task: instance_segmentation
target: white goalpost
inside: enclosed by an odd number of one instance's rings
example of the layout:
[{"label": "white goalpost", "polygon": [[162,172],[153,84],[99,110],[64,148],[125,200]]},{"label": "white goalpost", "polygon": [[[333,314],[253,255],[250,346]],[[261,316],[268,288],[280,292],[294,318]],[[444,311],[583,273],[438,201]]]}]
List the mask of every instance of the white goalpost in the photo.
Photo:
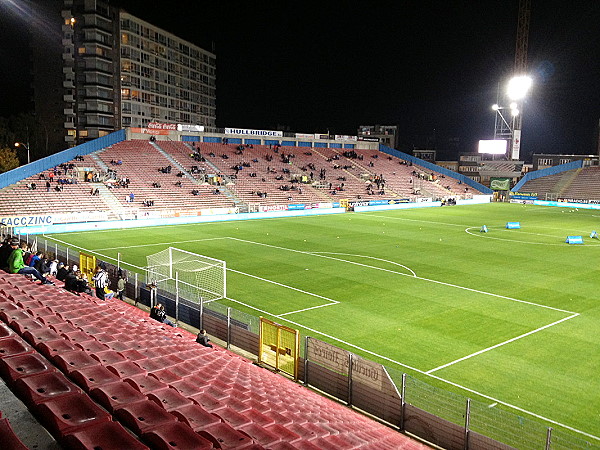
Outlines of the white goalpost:
[{"label": "white goalpost", "polygon": [[196,303],[218,300],[226,297],[226,262],[224,261],[175,248],[170,247],[160,252],[147,256],[146,284],[155,284],[160,291],[168,292]]}]

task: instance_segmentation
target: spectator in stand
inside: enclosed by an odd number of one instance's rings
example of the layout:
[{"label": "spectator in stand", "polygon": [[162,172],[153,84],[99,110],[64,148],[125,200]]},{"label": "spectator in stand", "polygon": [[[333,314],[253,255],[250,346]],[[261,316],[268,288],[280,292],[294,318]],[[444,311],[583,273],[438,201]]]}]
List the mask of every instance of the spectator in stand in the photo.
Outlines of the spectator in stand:
[{"label": "spectator in stand", "polygon": [[134,202],[135,197],[133,193],[130,193],[129,196],[129,202]]},{"label": "spectator in stand", "polygon": [[13,250],[10,244],[11,240],[12,239],[10,235],[7,235],[0,246],[0,269],[8,271],[8,259],[11,254]]},{"label": "spectator in stand", "polygon": [[177,326],[171,322],[167,317],[164,306],[161,304],[157,304],[151,309],[150,313],[150,317],[153,319],[166,324],[173,327]]},{"label": "spectator in stand", "polygon": [[69,266],[59,262],[56,277],[59,280],[64,282],[66,278],[66,276],[70,273]]},{"label": "spectator in stand", "polygon": [[58,260],[56,258],[49,263],[49,271],[50,275],[55,276],[57,275],[58,264]]},{"label": "spectator in stand", "polygon": [[206,330],[202,329],[201,329],[197,336],[196,341],[198,343],[206,347],[213,348],[212,344],[209,343],[210,340],[207,335]]},{"label": "spectator in stand", "polygon": [[35,253],[31,253],[30,257],[25,260],[26,264],[31,267],[35,267],[37,269],[36,265],[43,255],[41,251],[39,251]]},{"label": "spectator in stand", "polygon": [[118,280],[117,285],[117,297],[119,300],[123,300],[123,294],[125,290],[126,284],[125,278],[121,275]]},{"label": "spectator in stand", "polygon": [[104,294],[105,294],[104,290],[108,285],[108,275],[103,266],[98,264],[94,277],[91,279],[94,281],[95,287],[96,296],[100,299],[104,300],[105,298]]},{"label": "spectator in stand", "polygon": [[54,285],[54,283],[42,276],[39,271],[32,267],[26,266],[23,261],[23,252],[27,245],[26,243],[22,243],[19,247],[19,239],[14,238],[10,241],[10,245],[13,250],[8,259],[8,267],[10,273],[17,274],[32,275],[44,284],[50,284]]}]

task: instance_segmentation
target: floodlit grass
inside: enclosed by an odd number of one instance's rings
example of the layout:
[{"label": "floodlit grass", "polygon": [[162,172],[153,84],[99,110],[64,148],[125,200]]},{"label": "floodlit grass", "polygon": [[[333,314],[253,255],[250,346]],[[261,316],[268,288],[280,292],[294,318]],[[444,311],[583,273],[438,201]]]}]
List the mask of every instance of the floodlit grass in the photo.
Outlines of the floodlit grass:
[{"label": "floodlit grass", "polygon": [[[96,252],[113,263],[119,251],[121,260],[139,266],[146,265],[146,256],[171,246],[228,261],[228,305],[251,314],[262,315],[412,375],[430,383],[493,403],[486,397],[511,405],[557,422],[595,436],[600,436],[600,302],[597,296],[600,241],[588,238],[592,230],[600,229],[600,212],[503,204],[482,205],[218,223],[54,235],[55,239]],[[566,245],[566,235],[583,235],[585,245]],[[504,226],[507,221],[521,221],[521,230],[507,230]],[[488,234],[478,231],[487,224]],[[470,389],[462,392],[456,385]]]}]

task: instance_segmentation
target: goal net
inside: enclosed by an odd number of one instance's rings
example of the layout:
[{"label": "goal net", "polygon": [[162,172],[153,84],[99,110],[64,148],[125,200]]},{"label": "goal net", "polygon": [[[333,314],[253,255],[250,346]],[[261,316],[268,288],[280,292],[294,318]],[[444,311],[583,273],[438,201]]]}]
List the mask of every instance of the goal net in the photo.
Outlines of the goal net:
[{"label": "goal net", "polygon": [[164,293],[173,295],[177,293],[181,297],[196,303],[217,300],[226,297],[226,262],[224,261],[178,249],[173,247],[169,248],[155,254],[147,256],[146,282],[156,284],[158,289]]}]

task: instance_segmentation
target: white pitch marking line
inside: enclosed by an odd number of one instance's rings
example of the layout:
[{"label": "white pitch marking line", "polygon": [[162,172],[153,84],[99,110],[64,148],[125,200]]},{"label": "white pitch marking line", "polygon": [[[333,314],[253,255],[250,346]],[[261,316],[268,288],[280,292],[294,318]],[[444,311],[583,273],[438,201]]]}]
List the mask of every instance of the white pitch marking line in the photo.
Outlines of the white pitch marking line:
[{"label": "white pitch marking line", "polygon": [[144,247],[156,246],[169,245],[184,243],[198,242],[227,239],[227,237],[216,237],[210,238],[187,240],[161,243],[142,244],[129,246],[112,247],[108,248],[104,248],[94,249],[97,251],[115,250],[131,248]]},{"label": "white pitch marking line", "polygon": [[279,314],[279,317],[286,316],[284,315],[294,314],[310,310],[325,307],[332,306],[335,304],[339,303],[338,301],[337,303],[333,303],[325,304],[320,305],[306,308],[298,310],[285,313]]},{"label": "white pitch marking line", "polygon": [[[323,336],[376,357],[389,362],[427,376],[455,387],[474,394],[492,401],[537,418],[580,434],[593,439],[600,441],[600,437],[593,435],[556,421],[503,401],[469,388],[445,379],[433,374],[428,374],[423,371],[397,361],[385,356],[380,355],[376,353],[335,337],[306,326],[286,318],[280,318],[287,322]],[[280,317],[271,313],[249,305],[237,300],[228,297],[227,299],[231,301],[271,316],[279,318]]]},{"label": "white pitch marking line", "polygon": [[552,310],[572,315],[577,313],[565,310],[549,306],[497,294],[487,292],[440,281],[389,270],[354,262],[348,261],[341,259],[293,249],[257,242],[237,238],[229,237],[229,239],[278,249],[298,253],[329,259],[335,260],[357,265],[400,275],[424,281],[473,292],[507,300]]},{"label": "white pitch marking line", "polygon": [[460,362],[471,358],[500,347],[523,338],[553,326],[571,319],[580,315],[576,312],[575,314],[538,328],[500,343],[481,350],[471,354],[455,360],[448,363],[425,372],[425,374],[430,374],[437,371],[448,367]]},{"label": "white pitch marking line", "polygon": [[260,277],[243,272],[239,271],[229,268],[227,270],[263,281],[273,284],[292,290],[308,295],[323,299],[333,304],[337,304],[341,302],[323,296],[306,291],[290,286],[286,285],[270,280]]},{"label": "white pitch marking line", "polygon": [[[346,253],[328,252],[310,252],[315,255],[323,254],[338,255],[347,256],[351,256],[371,259],[385,262],[390,264],[399,266],[411,272],[414,277],[418,276],[413,270],[406,266],[396,262],[387,260],[380,258],[364,255],[350,254]],[[352,262],[341,259],[336,258],[336,260]],[[395,274],[396,272],[391,271]],[[370,267],[372,266],[367,266]]]}]

